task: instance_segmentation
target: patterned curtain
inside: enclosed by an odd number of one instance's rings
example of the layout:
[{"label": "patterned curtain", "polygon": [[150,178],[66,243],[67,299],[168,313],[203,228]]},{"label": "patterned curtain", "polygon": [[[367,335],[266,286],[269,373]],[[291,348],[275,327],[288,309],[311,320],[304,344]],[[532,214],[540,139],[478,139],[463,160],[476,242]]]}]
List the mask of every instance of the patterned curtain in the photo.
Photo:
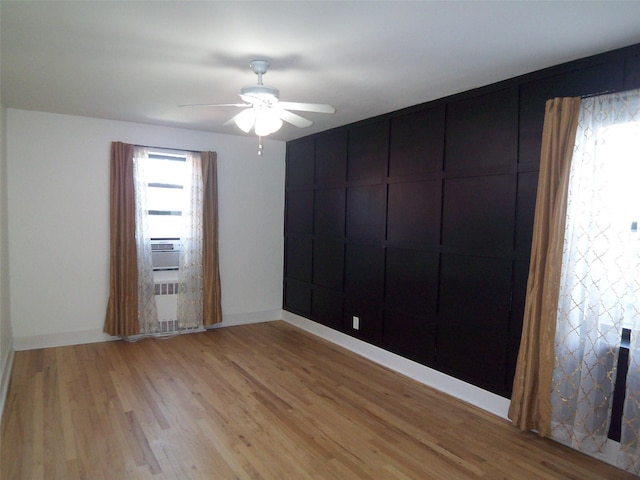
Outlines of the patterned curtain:
[{"label": "patterned curtain", "polygon": [[551,436],[587,453],[604,451],[611,419],[611,406],[617,369],[627,366],[617,364],[623,329],[631,331],[629,363],[622,429],[621,451],[618,460],[619,467],[640,474],[640,288],[640,244],[637,228],[640,217],[640,90],[619,94],[599,96],[582,100],[570,177],[555,338],[555,365],[552,378],[551,399]]},{"label": "patterned curtain", "polygon": [[188,173],[185,177],[183,192],[184,196],[182,214],[182,224],[178,303],[177,313],[180,329],[194,329],[201,328],[203,324],[203,269],[202,254],[203,250],[202,219],[203,184],[200,153],[189,153],[186,160]]},{"label": "patterned curtain", "polygon": [[155,298],[151,244],[147,219],[147,189],[148,181],[145,173],[148,160],[148,149],[141,147],[134,147],[134,170],[136,213],[136,245],[138,268],[138,317],[140,334],[148,334],[155,333],[158,329],[158,317]]}]

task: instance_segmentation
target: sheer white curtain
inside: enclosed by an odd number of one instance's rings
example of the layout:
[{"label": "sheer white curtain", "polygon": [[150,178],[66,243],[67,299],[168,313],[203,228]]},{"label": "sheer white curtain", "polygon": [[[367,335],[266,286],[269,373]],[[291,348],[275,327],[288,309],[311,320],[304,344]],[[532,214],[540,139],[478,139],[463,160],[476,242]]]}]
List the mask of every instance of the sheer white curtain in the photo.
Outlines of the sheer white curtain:
[{"label": "sheer white curtain", "polygon": [[148,155],[148,149],[141,147],[134,147],[134,176],[136,211],[136,244],[138,268],[138,317],[140,334],[150,334],[158,330],[158,317],[155,298],[150,235],[148,230],[147,213],[148,209],[147,202],[147,187],[148,181],[145,173],[147,169]]},{"label": "sheer white curtain", "polygon": [[640,431],[640,340],[640,270],[637,225],[640,220],[640,90],[583,99],[571,169],[555,346],[556,361],[553,376],[551,397],[552,409],[551,425],[553,437],[568,443],[580,450],[591,453],[603,452],[611,419],[611,406],[616,373],[618,357],[623,328],[631,329],[630,360],[622,428],[621,452],[618,461],[619,466],[640,475],[639,437]]},{"label": "sheer white curtain", "polygon": [[180,329],[194,329],[201,328],[203,324],[203,269],[202,256],[203,248],[202,223],[203,184],[200,154],[191,152],[187,156],[187,173],[184,185],[184,199],[182,213],[182,224],[178,303],[177,312]]}]

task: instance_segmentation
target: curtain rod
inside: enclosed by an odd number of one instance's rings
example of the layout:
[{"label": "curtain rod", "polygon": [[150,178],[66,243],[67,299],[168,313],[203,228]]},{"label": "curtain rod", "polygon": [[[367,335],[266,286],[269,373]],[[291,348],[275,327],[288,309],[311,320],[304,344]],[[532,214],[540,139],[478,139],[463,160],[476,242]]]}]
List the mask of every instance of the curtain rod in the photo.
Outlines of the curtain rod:
[{"label": "curtain rod", "polygon": [[184,149],[165,147],[155,146],[134,144],[134,147],[163,150],[167,151],[184,152],[196,153],[200,153],[203,151],[199,150],[197,151],[195,150]]},{"label": "curtain rod", "polygon": [[611,93],[615,93],[615,90],[604,90],[606,91],[596,92],[592,93],[583,95],[580,96],[581,99],[585,99],[599,96],[606,95]]},{"label": "curtain rod", "polygon": [[607,95],[612,94],[624,94],[628,92],[632,92],[640,89],[634,88],[631,89],[626,89],[618,90],[612,89],[604,91],[588,94],[587,94],[580,96],[581,99],[585,99],[594,97]]}]

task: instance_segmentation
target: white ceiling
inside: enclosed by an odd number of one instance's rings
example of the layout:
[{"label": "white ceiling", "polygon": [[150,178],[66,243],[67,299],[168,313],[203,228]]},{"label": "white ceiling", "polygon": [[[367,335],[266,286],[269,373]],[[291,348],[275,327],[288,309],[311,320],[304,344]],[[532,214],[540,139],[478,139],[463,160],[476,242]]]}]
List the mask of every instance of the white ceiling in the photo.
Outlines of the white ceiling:
[{"label": "white ceiling", "polygon": [[237,103],[240,87],[257,81],[247,64],[254,58],[267,58],[272,64],[264,83],[279,88],[281,101],[329,103],[337,108],[336,115],[301,113],[315,124],[303,130],[287,125],[271,137],[285,141],[470,89],[560,63],[640,42],[640,1],[491,1],[420,1],[332,2],[112,1],[0,1],[1,100],[5,107],[181,127],[231,134],[242,134],[236,126],[223,124],[239,111],[231,107],[178,109],[180,103]]}]

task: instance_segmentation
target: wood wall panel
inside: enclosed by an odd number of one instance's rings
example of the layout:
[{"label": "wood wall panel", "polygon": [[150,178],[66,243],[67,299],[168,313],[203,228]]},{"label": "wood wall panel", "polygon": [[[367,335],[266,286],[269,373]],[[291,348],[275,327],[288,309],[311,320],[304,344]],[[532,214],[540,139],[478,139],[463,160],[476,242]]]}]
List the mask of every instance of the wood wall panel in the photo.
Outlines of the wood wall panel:
[{"label": "wood wall panel", "polygon": [[486,332],[470,330],[464,334],[448,325],[438,327],[438,365],[445,372],[467,382],[493,392],[503,392],[506,380],[507,340],[503,337],[487,334]]},{"label": "wood wall panel", "polygon": [[343,237],[345,233],[345,209],[346,193],[344,188],[336,188],[322,189],[318,188],[315,192],[315,200],[313,208],[314,233],[324,235],[339,237]]},{"label": "wood wall panel", "polygon": [[386,207],[386,185],[382,184],[352,187],[347,188],[346,229],[346,235],[349,240],[370,243],[379,243],[383,241],[385,237]]},{"label": "wood wall panel", "polygon": [[530,252],[532,239],[534,218],[538,179],[538,171],[521,173],[518,176],[518,184],[516,206],[515,247],[517,251],[527,255]]},{"label": "wood wall panel", "polygon": [[314,190],[293,190],[286,193],[286,210],[285,219],[287,232],[294,233],[304,233],[311,234],[313,231],[313,202]]},{"label": "wood wall panel", "polygon": [[[344,287],[345,299],[345,305],[343,323],[344,330],[350,334],[377,344],[381,344],[382,334],[382,312],[384,289],[384,266],[385,253],[384,248],[378,246],[347,244],[345,252],[345,283]],[[352,327],[352,316],[358,316],[360,320],[360,329],[355,331]]]},{"label": "wood wall panel", "polygon": [[314,184],[314,142],[308,139],[298,142],[287,144],[287,163],[286,184],[287,188],[299,188],[312,187]]},{"label": "wood wall panel", "polygon": [[447,104],[446,124],[445,172],[492,170],[504,171],[517,163],[518,105],[518,93],[516,87],[509,87],[498,91],[453,102]]},{"label": "wood wall panel", "polygon": [[315,182],[319,187],[327,186],[342,185],[346,180],[347,156],[347,132],[343,131],[319,137],[316,142],[315,153]]},{"label": "wood wall panel", "polygon": [[[284,308],[506,397],[510,395],[522,328],[537,184],[541,134],[546,99],[555,97],[584,95],[640,87],[640,44],[628,48],[587,58],[297,140],[287,143]],[[352,316],[360,316],[360,330],[352,329]]]},{"label": "wood wall panel", "polygon": [[436,345],[437,334],[435,318],[429,318],[424,315],[418,315],[389,310],[384,311],[384,321],[383,346],[396,353],[430,366],[436,364]]},{"label": "wood wall panel", "polygon": [[284,302],[288,309],[296,313],[304,315],[310,315],[311,311],[311,286],[309,283],[296,280],[288,277],[284,285]]},{"label": "wood wall panel", "polygon": [[313,284],[325,287],[342,292],[343,286],[344,264],[344,242],[323,238],[318,238],[314,241],[313,260]]},{"label": "wood wall panel", "polygon": [[433,246],[439,244],[440,236],[441,192],[441,180],[427,180],[426,181],[389,184],[388,201],[387,240],[391,243],[416,243]]},{"label": "wood wall panel", "polygon": [[310,237],[306,236],[295,236],[291,235],[287,237],[285,244],[285,268],[287,277],[307,282],[311,282],[312,278],[312,241]]},{"label": "wood wall panel", "polygon": [[436,314],[437,302],[439,263],[439,254],[433,251],[413,250],[394,248],[387,248],[385,284],[385,306],[396,311],[404,312],[419,315],[427,316],[433,320]]},{"label": "wood wall panel", "polygon": [[380,121],[371,124],[355,127],[349,131],[348,150],[348,180],[359,182],[380,182],[387,176],[388,152],[388,140],[389,130],[387,121]]},{"label": "wood wall panel", "polygon": [[479,251],[510,252],[513,246],[514,234],[516,187],[516,174],[492,175],[445,180],[443,199],[442,242],[445,247],[455,247]]},{"label": "wood wall panel", "polygon": [[624,83],[624,90],[636,89],[640,88],[640,54],[630,57],[626,58],[625,64]]},{"label": "wood wall panel", "polygon": [[508,334],[512,270],[510,261],[502,259],[446,254],[442,259],[440,281],[440,293],[437,353],[438,364],[445,370],[471,383],[496,392],[505,390],[508,350]]},{"label": "wood wall panel", "polygon": [[311,312],[313,320],[335,329],[342,330],[343,302],[343,296],[341,292],[325,288],[314,286],[312,294],[312,310]]},{"label": "wood wall panel", "polygon": [[442,169],[444,140],[444,117],[445,110],[443,106],[438,106],[391,119],[390,132],[389,177],[408,177],[413,178],[418,177],[438,175]]},{"label": "wood wall panel", "polygon": [[382,304],[384,284],[384,265],[385,253],[384,248],[377,246],[348,244],[346,247],[345,256],[345,293],[348,299],[352,299],[364,303],[371,303]]},{"label": "wood wall panel", "polygon": [[498,336],[506,336],[508,332],[512,275],[512,262],[506,259],[454,254],[443,254],[441,263],[439,309],[440,325],[455,326],[463,334],[466,329],[489,331]]}]

